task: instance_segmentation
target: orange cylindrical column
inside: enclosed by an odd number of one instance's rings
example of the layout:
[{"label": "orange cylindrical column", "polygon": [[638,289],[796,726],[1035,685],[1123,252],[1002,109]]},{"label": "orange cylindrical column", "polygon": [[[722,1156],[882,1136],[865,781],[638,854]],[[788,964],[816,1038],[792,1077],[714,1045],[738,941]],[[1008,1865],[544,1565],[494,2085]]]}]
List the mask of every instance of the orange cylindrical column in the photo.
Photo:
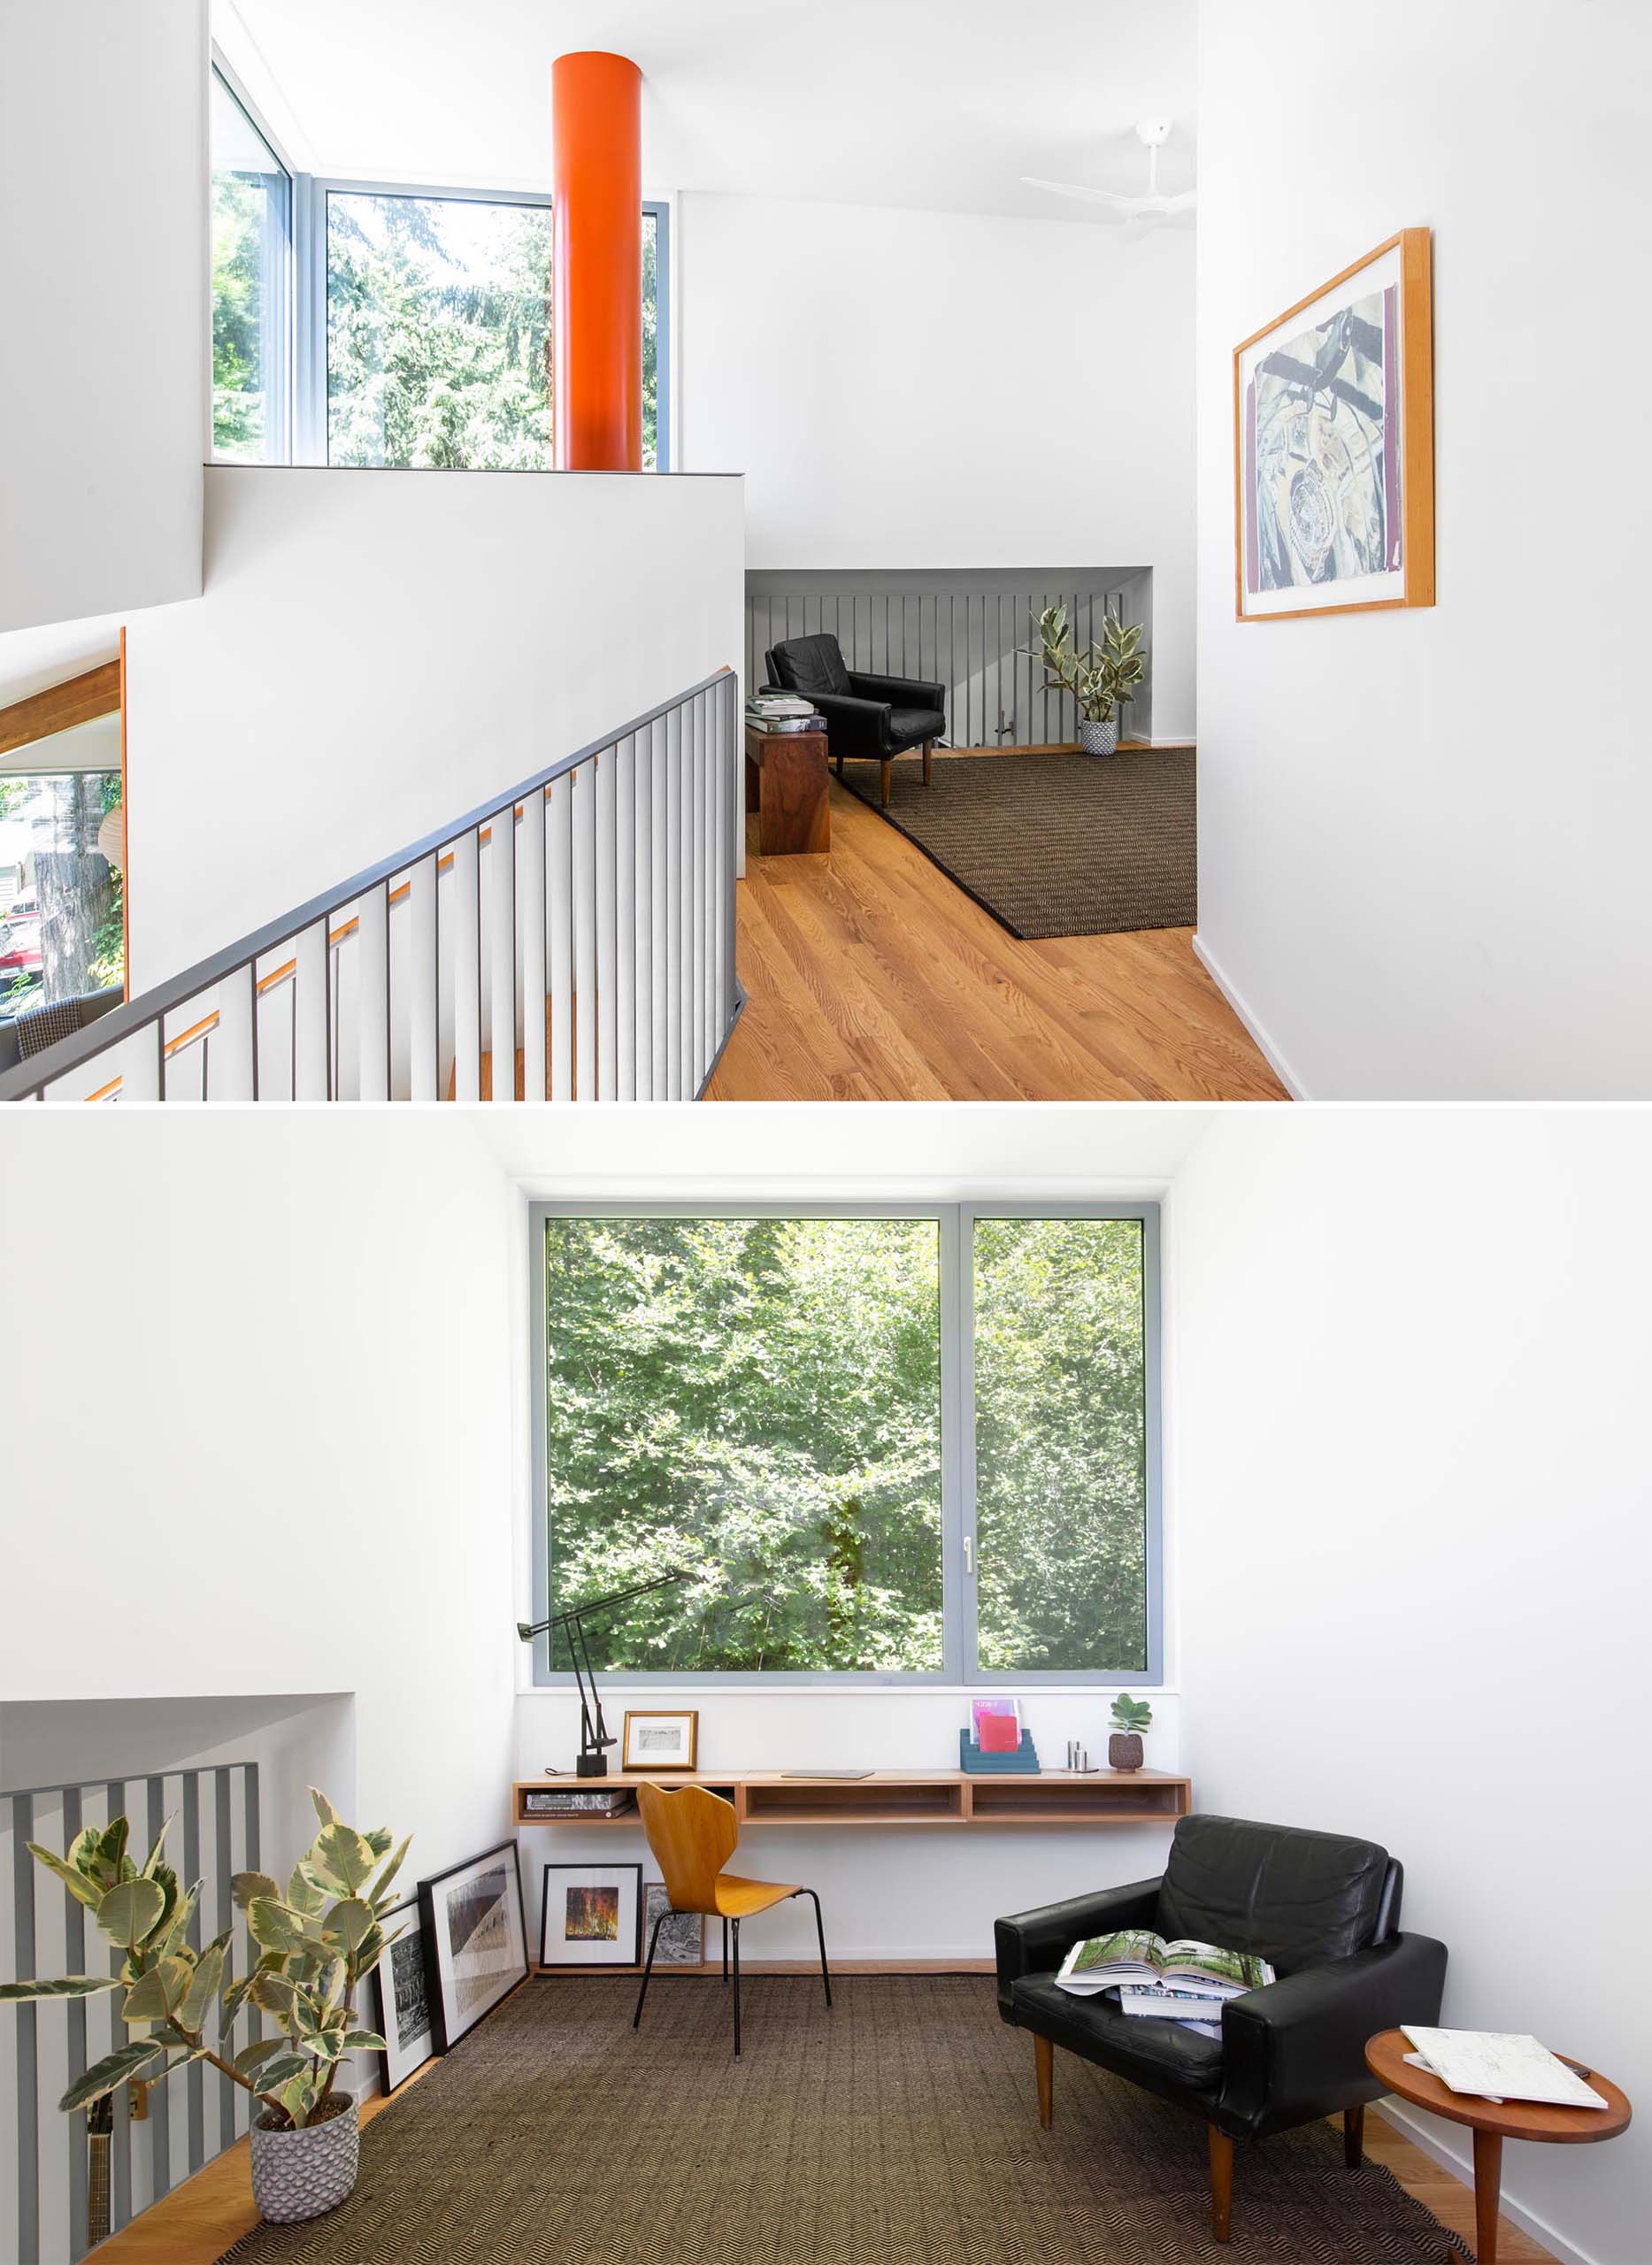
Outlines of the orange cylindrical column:
[{"label": "orange cylindrical column", "polygon": [[642,470],[642,264],[641,72],[630,59],[607,52],[577,52],[556,59],[552,73],[554,158],[555,421],[557,465],[564,470]]}]

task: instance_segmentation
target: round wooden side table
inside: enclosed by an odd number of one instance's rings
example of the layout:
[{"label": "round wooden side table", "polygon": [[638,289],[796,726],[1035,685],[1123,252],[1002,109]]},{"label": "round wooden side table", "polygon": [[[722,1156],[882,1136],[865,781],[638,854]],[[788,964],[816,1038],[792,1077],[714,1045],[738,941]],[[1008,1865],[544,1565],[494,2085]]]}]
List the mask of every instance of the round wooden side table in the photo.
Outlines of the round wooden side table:
[{"label": "round wooden side table", "polygon": [[1410,2064],[1403,2056],[1410,2048],[1403,2033],[1395,2028],[1378,2034],[1366,2044],[1364,2057],[1371,2073],[1392,2093],[1444,2118],[1469,2127],[1472,2131],[1477,2265],[1496,2265],[1502,2147],[1504,2138],[1564,2144],[1597,2142],[1617,2135],[1631,2123],[1631,2104],[1621,2090],[1596,2071],[1560,2054],[1610,2104],[1604,2110],[1515,2100],[1495,2101],[1451,2092],[1439,2079]]}]

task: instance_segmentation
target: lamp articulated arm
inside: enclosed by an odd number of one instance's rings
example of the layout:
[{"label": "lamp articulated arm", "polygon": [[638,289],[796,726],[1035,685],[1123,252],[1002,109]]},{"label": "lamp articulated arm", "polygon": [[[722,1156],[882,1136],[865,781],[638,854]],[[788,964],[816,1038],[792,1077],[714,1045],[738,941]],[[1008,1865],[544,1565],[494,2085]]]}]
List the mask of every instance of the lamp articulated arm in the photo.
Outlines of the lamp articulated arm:
[{"label": "lamp articulated arm", "polygon": [[652,1580],[599,1597],[533,1624],[516,1623],[519,1639],[527,1643],[542,1633],[555,1632],[565,1634],[580,1696],[581,1714],[581,1744],[576,1767],[577,1776],[604,1776],[607,1770],[605,1752],[618,1742],[606,1731],[584,1623],[585,1618],[634,1598],[693,1578],[690,1568],[672,1570]]}]

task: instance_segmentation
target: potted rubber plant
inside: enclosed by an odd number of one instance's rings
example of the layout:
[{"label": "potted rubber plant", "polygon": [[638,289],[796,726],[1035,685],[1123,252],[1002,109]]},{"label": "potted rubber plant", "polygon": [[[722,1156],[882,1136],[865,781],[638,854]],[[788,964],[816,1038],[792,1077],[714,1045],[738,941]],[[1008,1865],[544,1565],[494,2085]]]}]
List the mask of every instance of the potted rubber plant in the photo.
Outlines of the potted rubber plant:
[{"label": "potted rubber plant", "polygon": [[1111,1704],[1112,1731],[1109,1742],[1109,1764],[1113,1770],[1127,1773],[1140,1770],[1144,1760],[1143,1731],[1151,1725],[1152,1709],[1149,1702],[1133,1700],[1127,1694],[1119,1694]]},{"label": "potted rubber plant", "polygon": [[1080,748],[1088,755],[1114,753],[1118,746],[1120,708],[1131,700],[1145,678],[1145,659],[1139,649],[1145,626],[1126,624],[1121,618],[1104,614],[1102,641],[1081,652],[1077,649],[1064,606],[1054,603],[1034,618],[1039,647],[1020,649],[1041,662],[1046,673],[1045,690],[1070,694],[1078,710]]},{"label": "potted rubber plant", "polygon": [[[231,1886],[251,1939],[247,1972],[225,1984],[233,1929],[197,1950],[188,1939],[203,1883],[184,1886],[164,1860],[165,1824],[141,1866],[129,1853],[127,1819],[81,1831],[63,1856],[31,1841],[29,1853],[93,1914],[97,1928],[119,1954],[114,1971],[0,1985],[0,2001],[34,2001],[124,1990],[119,2017],[135,2034],[76,2078],[58,2102],[64,2113],[91,2108],[126,2085],[145,2088],[195,2061],[205,2061],[253,2097],[250,2142],[254,2196],[264,2216],[279,2223],[313,2217],[343,2201],[354,2186],[359,2158],[357,2102],[337,2085],[348,2053],[384,2050],[383,2038],[356,2024],[355,1992],[390,1939],[381,1924],[409,1841],[392,1851],[388,1830],[361,1834],[343,1823],[322,1793],[311,1790],[321,1829],[283,1887],[261,1871],[235,1874]],[[244,2004],[273,2016],[279,2031],[227,2056],[233,2023]]]}]

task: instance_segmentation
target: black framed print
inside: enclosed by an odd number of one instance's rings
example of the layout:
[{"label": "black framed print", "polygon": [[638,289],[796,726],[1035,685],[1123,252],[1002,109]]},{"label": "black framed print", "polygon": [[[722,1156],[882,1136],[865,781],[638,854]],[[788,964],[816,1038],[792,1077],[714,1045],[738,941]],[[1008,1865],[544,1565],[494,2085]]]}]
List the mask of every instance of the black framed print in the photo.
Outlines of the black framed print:
[{"label": "black framed print", "polygon": [[511,1841],[419,1882],[418,1892],[434,2050],[445,2052],[491,2010],[528,1971],[517,1843]]},{"label": "black framed print", "polygon": [[548,1967],[634,1967],[642,1963],[642,1863],[548,1863],[544,1865],[540,1963]]},{"label": "black framed print", "polygon": [[378,2055],[383,2092],[388,2096],[434,2053],[426,1976],[424,1931],[415,1897],[387,1912],[381,1923],[389,1939],[373,1970],[378,2003],[377,2028],[386,2041],[385,2050]]}]

